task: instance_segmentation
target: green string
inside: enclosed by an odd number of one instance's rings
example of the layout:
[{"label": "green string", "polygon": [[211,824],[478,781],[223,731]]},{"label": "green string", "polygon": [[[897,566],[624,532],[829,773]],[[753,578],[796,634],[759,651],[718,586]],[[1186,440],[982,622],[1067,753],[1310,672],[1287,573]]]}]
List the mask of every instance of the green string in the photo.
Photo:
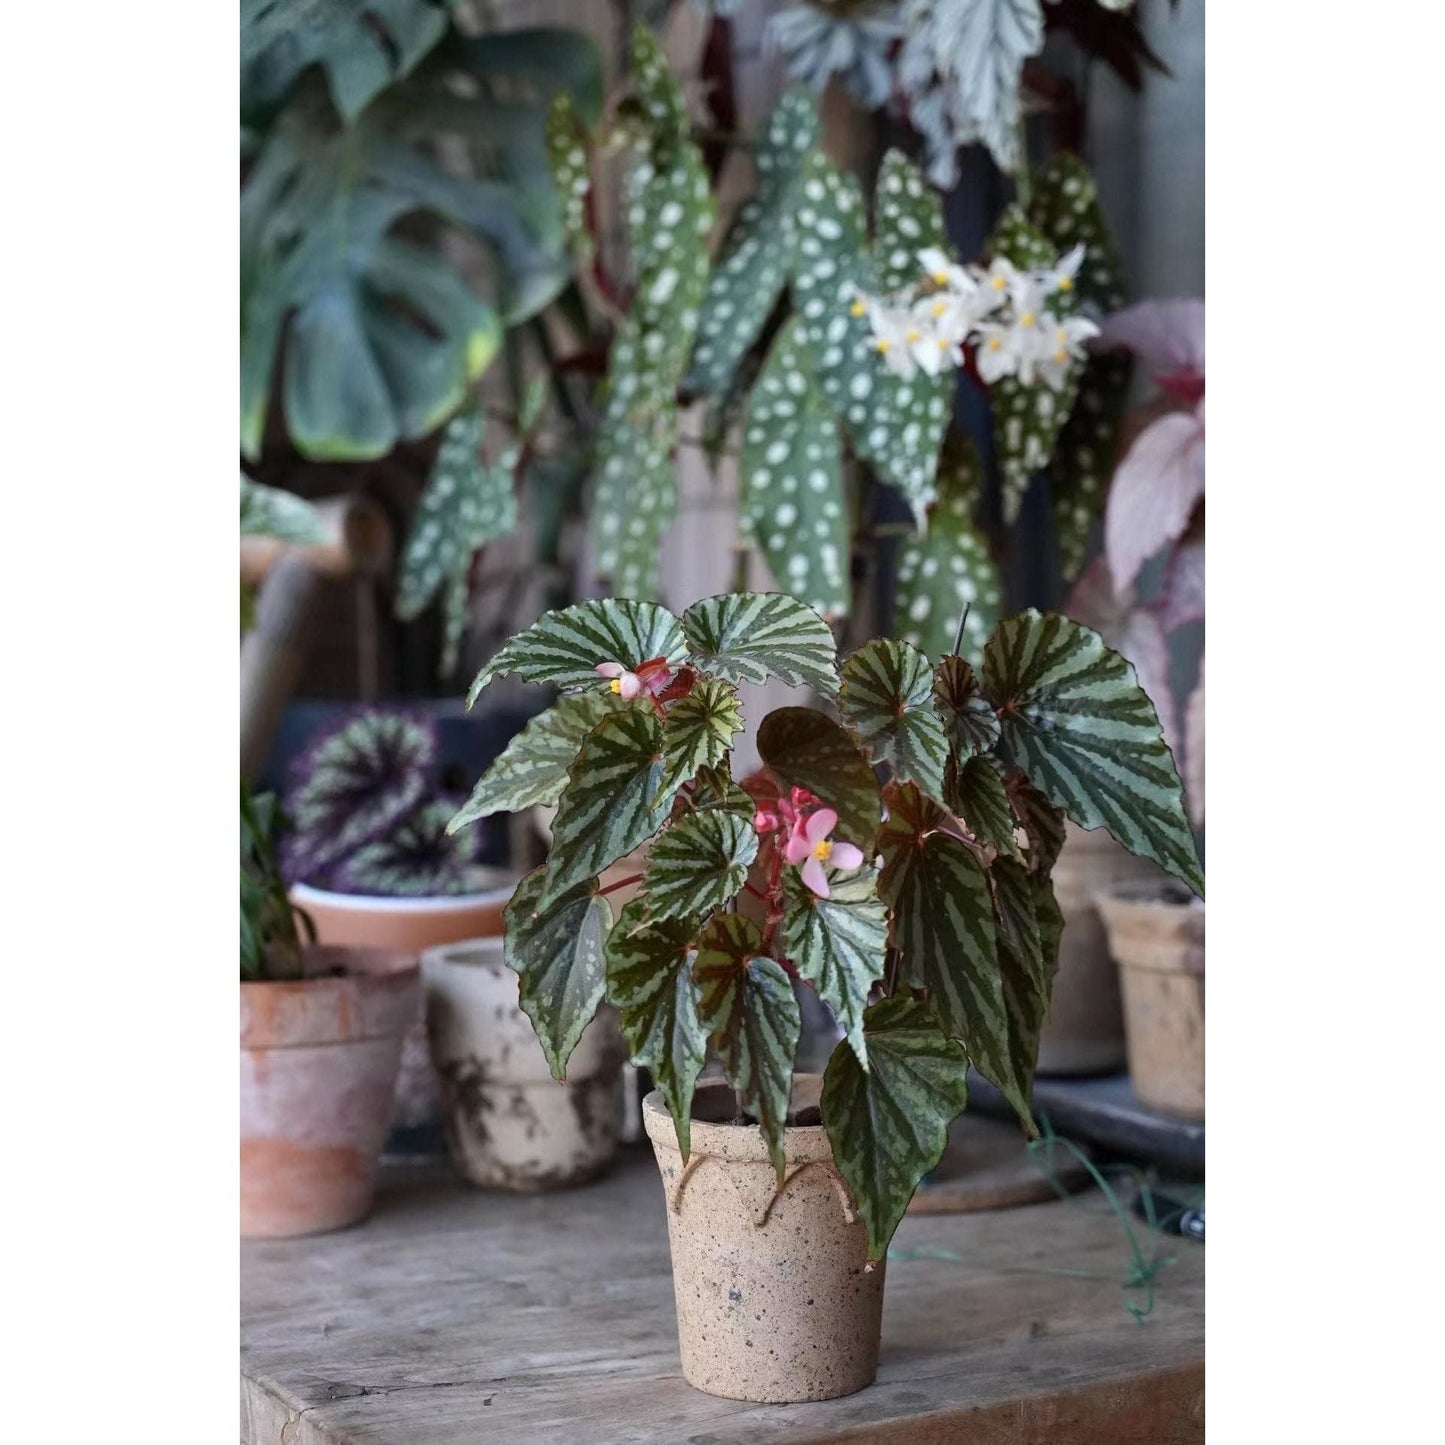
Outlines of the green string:
[{"label": "green string", "polygon": [[[1129,1262],[1120,1287],[1128,1294],[1143,1292],[1143,1301],[1128,1297],[1123,1304],[1140,1325],[1153,1310],[1156,1298],[1155,1279],[1163,1269],[1177,1262],[1177,1256],[1163,1254],[1160,1247],[1147,1257],[1130,1217],[1109,1179],[1072,1141],[1056,1134],[1046,1116],[1042,1121],[1043,1135],[1028,1146],[1043,1175],[1060,1199],[1075,1207],[1091,1208],[1092,1195],[1073,1193],[1056,1173],[1054,1149],[1063,1148],[1085,1170],[1105,1201],[1107,1211],[1119,1221],[1129,1250]],[[1180,1218],[1187,1209],[1202,1205],[1202,1191],[1193,1191],[1195,1197],[1181,1207],[1161,1215],[1154,1195],[1158,1180],[1156,1172],[1122,1164],[1109,1166],[1110,1173],[1130,1179],[1139,1191],[1149,1229],[1157,1234]],[[889,1263],[933,1260],[969,1264],[967,1256],[939,1246],[925,1245],[909,1249],[889,1248]],[[1004,1266],[998,1272],[1118,1282],[1117,1273],[1048,1267]]]}]

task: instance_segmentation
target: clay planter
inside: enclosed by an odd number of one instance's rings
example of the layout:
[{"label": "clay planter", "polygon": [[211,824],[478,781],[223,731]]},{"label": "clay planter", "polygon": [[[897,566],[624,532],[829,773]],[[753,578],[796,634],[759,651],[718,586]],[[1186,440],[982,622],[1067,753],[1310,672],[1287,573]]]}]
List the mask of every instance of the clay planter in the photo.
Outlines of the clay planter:
[{"label": "clay planter", "polygon": [[[500,870],[477,868],[478,892],[462,895],[430,897],[392,897],[344,894],[297,884],[290,891],[291,900],[308,912],[316,927],[319,944],[394,948],[416,955],[431,947],[502,933],[502,912],[516,887],[516,878]],[[404,1040],[392,1125],[395,1132],[390,1148],[405,1152],[439,1152],[442,1103],[430,1062],[419,994],[417,1015]]]},{"label": "clay planter", "polygon": [[1118,972],[1109,948],[1105,925],[1094,903],[1094,894],[1124,883],[1162,881],[1166,876],[1156,864],[1133,856],[1104,829],[1084,830],[1066,821],[1066,841],[1051,875],[1064,922],[1049,1014],[1040,1037],[1037,1074],[1072,1076],[1118,1072],[1126,1063],[1126,1045]]},{"label": "clay planter", "polygon": [[530,1021],[518,1005],[518,977],[504,962],[501,938],[483,938],[430,950],[422,958],[428,1034],[433,1065],[441,1085],[447,1142],[454,1165],[465,1178],[478,1185],[522,1191],[538,1191],[576,1185],[595,1178],[611,1166],[616,1156],[625,1052],[612,1010],[604,1006],[583,1034],[568,1061],[565,1083],[555,1081]]},{"label": "clay planter", "polygon": [[1205,1118],[1205,1029],[1204,1024],[1205,906],[1180,885],[1172,883],[1123,885],[1098,896],[1097,903],[1106,925],[1122,983],[1131,1082],[1137,1098],[1148,1107],[1188,1120],[1201,1121]]},{"label": "clay planter", "polygon": [[[861,1390],[875,1379],[879,1349],[885,1262],[866,1272],[867,1233],[834,1166],[829,1142],[822,1125],[785,1130],[787,1174],[781,1193],[758,1128],[715,1121],[734,1117],[733,1091],[723,1082],[699,1085],[693,1111],[690,1160],[683,1165],[672,1121],[659,1092],[651,1092],[643,1102],[644,1122],[662,1173],[666,1197],[682,1370],[687,1383],[710,1394],[764,1403],[786,1403],[834,1398]],[[798,1076],[794,1082],[793,1109],[816,1105],[821,1085],[819,1076]]]},{"label": "clay planter", "polygon": [[391,1118],[403,1036],[417,1011],[420,988],[416,957],[397,950],[314,947],[307,949],[305,980],[240,983],[240,1170],[241,1233],[243,1237],[293,1236],[336,1229],[361,1220],[371,1206],[378,1160]]}]

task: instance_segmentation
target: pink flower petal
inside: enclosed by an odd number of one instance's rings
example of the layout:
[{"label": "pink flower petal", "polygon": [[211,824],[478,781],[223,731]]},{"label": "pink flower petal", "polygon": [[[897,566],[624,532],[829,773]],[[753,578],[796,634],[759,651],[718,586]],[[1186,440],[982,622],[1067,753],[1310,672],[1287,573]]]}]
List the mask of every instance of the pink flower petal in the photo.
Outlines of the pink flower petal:
[{"label": "pink flower petal", "polygon": [[595,670],[601,676],[607,678],[615,678],[623,676],[626,670],[619,662],[605,662],[596,665]]},{"label": "pink flower petal", "polygon": [[1148,300],[1112,314],[1103,321],[1097,344],[1103,346],[1123,346],[1134,352],[1156,377],[1188,372],[1203,377],[1205,370],[1205,305],[1201,298],[1180,298],[1168,300]]},{"label": "pink flower petal", "polygon": [[776,813],[760,808],[754,813],[753,824],[755,831],[762,833],[768,833],[776,830],[779,826],[780,821]]},{"label": "pink flower petal", "polygon": [[620,677],[619,694],[625,699],[632,699],[638,696],[643,690],[643,682],[633,673],[624,671]]},{"label": "pink flower petal", "polygon": [[1118,467],[1108,495],[1105,519],[1105,548],[1116,590],[1121,591],[1131,586],[1144,563],[1165,544],[1181,537],[1205,488],[1204,425],[1194,413],[1171,411],[1155,420],[1141,432]]},{"label": "pink flower petal", "polygon": [[864,856],[861,849],[850,843],[840,841],[834,844],[829,861],[832,866],[842,869],[852,869],[861,866],[864,860]]},{"label": "pink flower petal", "polygon": [[834,809],[823,808],[809,816],[803,825],[806,837],[810,845],[816,845],[826,839],[836,827],[838,815]]},{"label": "pink flower petal", "polygon": [[794,827],[789,839],[785,853],[786,860],[789,864],[798,865],[811,856],[812,850],[812,845],[808,840],[802,823],[797,823]]},{"label": "pink flower petal", "polygon": [[801,870],[801,876],[804,883],[816,896],[823,898],[829,897],[830,891],[826,873],[820,860],[810,855]]}]

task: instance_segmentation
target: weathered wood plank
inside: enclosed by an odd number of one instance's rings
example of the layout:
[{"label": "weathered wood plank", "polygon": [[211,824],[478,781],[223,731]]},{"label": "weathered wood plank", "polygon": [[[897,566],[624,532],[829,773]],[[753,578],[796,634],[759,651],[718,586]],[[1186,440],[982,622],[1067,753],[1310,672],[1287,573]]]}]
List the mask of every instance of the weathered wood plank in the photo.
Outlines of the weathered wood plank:
[{"label": "weathered wood plank", "polygon": [[[433,1170],[385,1175],[374,1216],[356,1229],[307,1240],[250,1242],[242,1246],[242,1438],[256,1445],[474,1445],[478,1441],[697,1442],[718,1445],[771,1441],[1043,1442],[1179,1442],[1203,1439],[1203,1250],[1179,1240],[1152,1315],[1141,1326],[1124,1309],[1125,1241],[1096,1196],[994,1213],[908,1218],[894,1243],[904,1256],[890,1263],[877,1385],[845,1400],[787,1407],[747,1405],[694,1392],[679,1377],[662,1190],[649,1154],[637,1149],[612,1178],[584,1190],[530,1198],[474,1191]],[[910,1258],[906,1252],[928,1246],[959,1258]]]}]

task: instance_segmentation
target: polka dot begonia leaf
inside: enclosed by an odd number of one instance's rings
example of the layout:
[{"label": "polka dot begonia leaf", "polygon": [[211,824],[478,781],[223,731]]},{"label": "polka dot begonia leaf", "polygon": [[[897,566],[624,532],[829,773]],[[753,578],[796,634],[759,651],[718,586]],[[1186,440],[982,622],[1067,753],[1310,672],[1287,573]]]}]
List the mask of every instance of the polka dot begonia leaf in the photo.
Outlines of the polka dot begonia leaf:
[{"label": "polka dot begonia leaf", "polygon": [[[1016,520],[1032,477],[1049,463],[1064,425],[1073,407],[1084,365],[1074,362],[1060,390],[1044,384],[1025,385],[1012,375],[1000,378],[988,388],[995,448],[1000,463],[1004,520],[1011,525]],[[1014,205],[1009,206],[1000,219],[989,248],[992,257],[1005,257],[1021,270],[1046,268],[1055,265],[1060,257],[1052,244]],[[1059,294],[1051,298],[1051,308],[1062,316],[1077,310],[1076,293]]]},{"label": "polka dot begonia leaf", "polygon": [[[951,373],[901,377],[890,371],[875,346],[867,318],[852,313],[854,287],[875,295],[882,289],[877,264],[867,243],[862,195],[854,178],[842,174],[816,151],[805,167],[797,219],[799,230],[796,298],[814,354],[823,394],[844,426],[856,452],[906,498],[921,528],[927,506],[934,499],[938,448],[951,408],[955,380]],[[913,185],[900,180],[898,191],[880,191],[877,251],[891,259],[912,244],[902,229],[917,224],[927,236],[934,228],[924,222]],[[889,157],[882,176],[901,176],[906,160]]]},{"label": "polka dot begonia leaf", "polygon": [[740,458],[743,534],[760,547],[780,587],[827,618],[841,617],[849,610],[848,533],[843,513],[837,425],[820,389],[810,355],[800,341],[801,324],[796,317],[779,333],[751,395]]},{"label": "polka dot begonia leaf", "polygon": [[949,433],[939,467],[939,497],[930,510],[927,534],[906,541],[898,559],[893,635],[908,642],[935,660],[952,651],[960,617],[969,610],[958,655],[978,664],[983,647],[997,622],[1001,611],[1001,582],[984,534],[974,525],[973,516],[982,485],[981,466],[972,444],[957,432]]},{"label": "polka dot begonia leaf", "polygon": [[424,491],[401,560],[395,607],[397,617],[406,622],[418,616],[445,585],[458,579],[464,584],[473,553],[488,541],[508,534],[515,528],[517,517],[513,478],[518,453],[512,448],[489,467],[479,455],[484,423],[479,412],[467,409],[453,417],[444,428],[437,456]]},{"label": "polka dot begonia leaf", "polygon": [[598,462],[593,500],[597,569],[609,579],[614,596],[641,599],[655,599],[659,590],[658,558],[661,539],[676,517],[677,503],[672,458],[677,432],[677,411],[669,397],[656,412],[637,420],[625,414],[605,421],[598,439]]},{"label": "polka dot begonia leaf", "polygon": [[[1095,524],[1102,513],[1107,486],[1115,463],[1119,430],[1127,400],[1132,364],[1127,356],[1100,355],[1089,357],[1080,380],[1077,400],[1057,441],[1050,471],[1050,500],[1064,577],[1073,578],[1082,567]],[[1126,297],[1122,264],[1099,205],[1096,184],[1086,165],[1078,157],[1064,152],[1053,159],[1037,179],[1030,211],[1034,224],[1061,253],[1081,242],[1087,249],[1075,283],[1080,303],[1102,316],[1123,307]]]},{"label": "polka dot begonia leaf", "polygon": [[591,176],[588,150],[575,109],[567,93],[560,93],[554,98],[548,118],[545,137],[552,180],[559,199],[564,233],[578,265],[584,267],[591,265],[595,247],[588,221],[588,200],[591,188]]},{"label": "polka dot begonia leaf", "polygon": [[799,199],[801,164],[817,141],[818,127],[815,99],[799,88],[785,92],[770,116],[757,150],[758,190],[741,208],[730,228],[711,276],[698,325],[697,341],[685,386],[692,391],[710,395],[725,392],[743,355],[754,342],[788,280],[792,268],[795,243],[794,213]]}]

